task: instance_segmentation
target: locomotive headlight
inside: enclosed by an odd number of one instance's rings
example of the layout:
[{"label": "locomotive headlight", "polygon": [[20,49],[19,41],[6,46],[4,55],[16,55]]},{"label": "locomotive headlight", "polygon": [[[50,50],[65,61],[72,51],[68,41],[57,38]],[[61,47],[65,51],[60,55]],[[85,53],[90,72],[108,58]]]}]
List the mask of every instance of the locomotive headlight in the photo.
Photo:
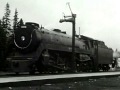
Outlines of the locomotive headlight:
[{"label": "locomotive headlight", "polygon": [[21,40],[24,41],[25,41],[25,36],[21,36]]}]

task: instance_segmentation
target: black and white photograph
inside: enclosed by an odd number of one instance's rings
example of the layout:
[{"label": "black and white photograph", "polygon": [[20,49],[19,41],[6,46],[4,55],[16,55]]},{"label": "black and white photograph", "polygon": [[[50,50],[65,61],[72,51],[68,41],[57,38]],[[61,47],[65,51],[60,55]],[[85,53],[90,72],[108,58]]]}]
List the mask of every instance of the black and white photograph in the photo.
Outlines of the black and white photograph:
[{"label": "black and white photograph", "polygon": [[0,0],[0,90],[120,90],[120,0]]}]

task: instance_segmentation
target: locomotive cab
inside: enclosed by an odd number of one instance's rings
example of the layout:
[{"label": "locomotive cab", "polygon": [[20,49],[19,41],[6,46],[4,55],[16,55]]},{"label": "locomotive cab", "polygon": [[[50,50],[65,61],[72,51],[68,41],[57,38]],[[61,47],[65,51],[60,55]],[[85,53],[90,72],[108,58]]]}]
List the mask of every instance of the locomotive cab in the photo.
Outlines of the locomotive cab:
[{"label": "locomotive cab", "polygon": [[94,67],[98,72],[99,68],[101,70],[102,69],[104,71],[108,71],[110,69],[109,64],[112,64],[113,58],[113,50],[112,49],[107,47],[103,41],[96,40],[85,36],[81,36],[81,37],[84,41],[88,47],[88,50],[89,48],[92,52],[91,56],[92,55],[93,55],[92,58],[94,63]]}]

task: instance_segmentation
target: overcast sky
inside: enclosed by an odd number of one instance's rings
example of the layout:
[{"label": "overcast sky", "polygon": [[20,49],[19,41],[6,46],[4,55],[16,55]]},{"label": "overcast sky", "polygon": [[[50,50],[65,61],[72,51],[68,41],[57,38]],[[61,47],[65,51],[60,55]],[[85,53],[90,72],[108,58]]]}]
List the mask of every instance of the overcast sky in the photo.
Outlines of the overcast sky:
[{"label": "overcast sky", "polygon": [[18,17],[23,19],[24,22],[35,22],[41,24],[46,28],[50,29],[54,28],[58,28],[62,30],[63,31],[67,31],[67,33],[71,35],[72,31],[72,27],[71,23],[59,23],[59,21],[62,17],[63,19],[63,11],[66,15],[70,15],[70,11],[68,5],[65,4],[68,2],[70,2],[71,8],[73,12],[73,13],[77,14],[76,21],[76,31],[78,35],[79,29],[80,26],[80,33],[83,35],[85,35],[95,39],[101,40],[105,42],[107,46],[113,48],[115,51],[116,47],[119,51],[120,49],[120,0],[0,0],[0,17],[1,19],[4,14],[5,10],[5,6],[7,2],[10,4],[11,15],[11,19],[13,17],[15,8],[17,8],[18,12]]}]

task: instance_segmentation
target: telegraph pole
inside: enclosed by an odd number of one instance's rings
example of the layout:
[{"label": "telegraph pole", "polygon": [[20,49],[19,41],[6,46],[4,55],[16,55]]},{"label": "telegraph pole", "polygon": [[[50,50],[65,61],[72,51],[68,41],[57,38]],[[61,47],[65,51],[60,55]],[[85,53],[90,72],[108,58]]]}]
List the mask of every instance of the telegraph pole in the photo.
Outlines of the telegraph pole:
[{"label": "telegraph pole", "polygon": [[71,62],[70,62],[74,73],[75,69],[76,71],[76,67],[75,54],[75,26],[76,22],[75,24],[76,19],[75,21],[76,17],[76,14],[73,14],[70,7],[69,2],[68,5],[70,9],[72,15],[70,16],[64,16],[64,19],[60,19],[59,23],[60,21],[60,23],[65,22],[71,22],[72,24],[72,57]]}]

